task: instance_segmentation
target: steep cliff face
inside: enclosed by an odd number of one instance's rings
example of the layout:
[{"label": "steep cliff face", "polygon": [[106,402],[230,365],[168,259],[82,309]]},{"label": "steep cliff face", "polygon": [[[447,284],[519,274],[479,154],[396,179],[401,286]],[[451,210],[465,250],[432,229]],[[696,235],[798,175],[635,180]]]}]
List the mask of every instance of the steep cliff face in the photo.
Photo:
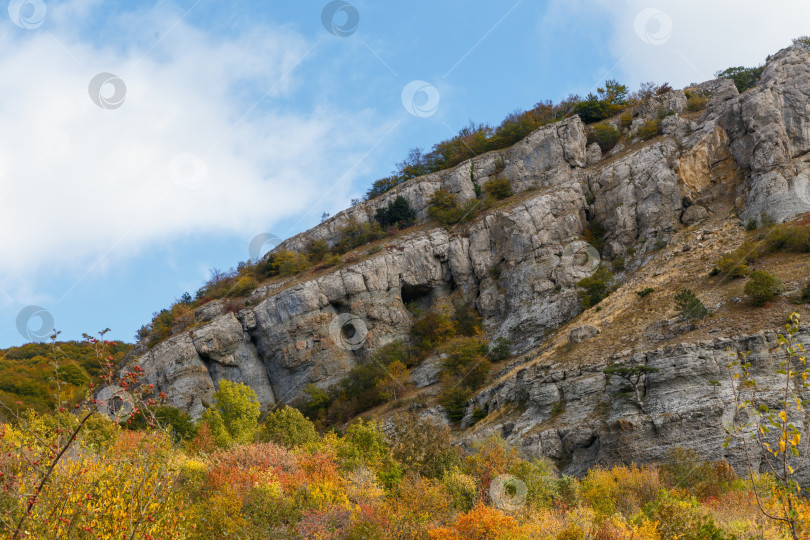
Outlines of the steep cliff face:
[{"label": "steep cliff face", "polygon": [[[631,126],[619,146],[603,156],[597,145],[587,145],[586,128],[577,116],[540,129],[510,149],[482,155],[455,168],[408,181],[377,199],[351,207],[316,227],[283,242],[277,249],[300,251],[313,239],[335,244],[339,229],[352,221],[364,223],[396,196],[404,196],[416,211],[419,225],[399,237],[382,241],[380,251],[359,249],[353,261],[333,271],[266,284],[251,294],[252,307],[230,314],[224,302],[213,302],[196,310],[196,325],[139,354],[149,382],[168,394],[170,403],[198,415],[210,401],[217,382],[224,377],[253,386],[264,406],[301,399],[305,384],[328,388],[385,343],[408,335],[414,317],[404,304],[414,302],[426,306],[450,294],[461,295],[480,310],[488,338],[511,338],[513,355],[522,355],[469,403],[466,427],[475,404],[494,411],[490,418],[458,436],[469,439],[495,429],[531,452],[555,458],[565,471],[580,472],[593,463],[661,458],[670,446],[695,443],[709,455],[719,455],[721,427],[730,414],[726,387],[708,386],[707,379],[720,380],[713,357],[726,348],[753,350],[764,365],[775,360],[773,334],[764,332],[778,325],[774,318],[746,317],[731,300],[737,284],[705,285],[718,320],[735,322],[712,325],[712,334],[686,332],[667,317],[662,296],[658,307],[633,304],[638,287],[650,284],[668,294],[705,277],[719,253],[741,242],[741,223],[767,215],[780,222],[810,210],[810,53],[794,46],[771,57],[759,85],[740,96],[731,80],[710,81],[688,91],[710,98],[705,111],[687,113],[687,95],[679,89],[636,106]],[[429,197],[440,187],[464,200],[475,199],[475,186],[497,176],[509,179],[515,196],[467,223],[448,229],[428,222]],[[622,285],[599,313],[581,310],[576,283],[594,269],[581,236],[589,222],[599,222],[606,230],[603,258],[625,261],[616,274]],[[602,371],[609,361],[632,358],[662,369],[646,383],[648,409],[642,412],[616,398]],[[642,142],[636,130],[661,115],[662,136]]]}]

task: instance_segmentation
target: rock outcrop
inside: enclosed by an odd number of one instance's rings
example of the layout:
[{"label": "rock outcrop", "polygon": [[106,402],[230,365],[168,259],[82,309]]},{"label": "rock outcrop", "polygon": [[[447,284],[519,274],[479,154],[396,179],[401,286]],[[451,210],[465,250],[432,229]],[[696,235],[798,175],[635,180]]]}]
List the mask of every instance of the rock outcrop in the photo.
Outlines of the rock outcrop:
[{"label": "rock outcrop", "polygon": [[[148,381],[168,394],[170,403],[198,415],[209,404],[218,381],[225,378],[250,384],[265,407],[301,399],[308,383],[325,389],[340,380],[354,365],[367,361],[378,347],[408,335],[414,317],[405,305],[413,302],[424,308],[451,294],[459,295],[479,309],[488,338],[506,337],[512,341],[512,353],[531,358],[558,329],[582,313],[577,282],[595,271],[599,258],[582,238],[587,226],[599,223],[605,230],[603,254],[621,279],[628,280],[683,228],[735,211],[744,222],[764,216],[782,222],[810,209],[810,53],[794,46],[771,57],[758,86],[740,95],[730,80],[708,81],[688,91],[711,98],[703,113],[687,113],[687,94],[679,89],[637,106],[623,146],[606,155],[587,141],[586,128],[576,116],[538,130],[512,148],[483,155],[451,169],[410,180],[378,198],[354,206],[310,230],[284,241],[276,250],[302,251],[309,242],[320,239],[334,246],[340,229],[351,222],[369,222],[376,210],[400,195],[411,203],[420,224],[426,224],[429,199],[437,189],[445,189],[463,200],[475,198],[475,185],[496,177],[508,178],[515,196],[506,204],[483,213],[469,223],[452,228],[421,226],[404,235],[381,243],[380,251],[360,253],[344,266],[320,275],[274,282],[253,292],[249,307],[233,314],[222,301],[197,308],[195,325],[147,350],[143,343],[137,350]],[[517,418],[497,427],[508,439],[536,454],[554,458],[566,472],[577,473],[596,463],[659,459],[670,447],[698,439],[706,456],[723,457],[718,441],[730,414],[726,387],[708,385],[708,380],[723,380],[713,359],[727,347],[753,350],[763,365],[775,362],[773,334],[760,334],[637,352],[631,358],[662,370],[647,379],[645,412],[612,396],[615,390],[601,372],[611,357],[571,367],[542,363],[519,369],[478,394],[468,408],[468,417],[475,404],[494,410],[518,404],[523,410]],[[684,332],[655,322],[647,330],[649,342],[666,341]],[[436,364],[414,370],[415,387],[429,386],[439,379]],[[635,136],[639,126],[660,118],[662,135],[645,142]],[[571,344],[598,339],[596,327],[580,324],[570,335]]]}]

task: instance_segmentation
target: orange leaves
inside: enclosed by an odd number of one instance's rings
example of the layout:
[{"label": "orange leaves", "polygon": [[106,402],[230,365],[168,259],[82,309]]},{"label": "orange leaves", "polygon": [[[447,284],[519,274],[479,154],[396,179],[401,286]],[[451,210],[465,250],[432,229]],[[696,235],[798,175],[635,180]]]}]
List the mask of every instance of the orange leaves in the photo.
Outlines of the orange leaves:
[{"label": "orange leaves", "polygon": [[495,509],[480,504],[472,510],[458,517],[456,521],[448,526],[428,530],[429,537],[434,540],[487,540],[513,537],[520,529],[518,522],[513,518]]}]

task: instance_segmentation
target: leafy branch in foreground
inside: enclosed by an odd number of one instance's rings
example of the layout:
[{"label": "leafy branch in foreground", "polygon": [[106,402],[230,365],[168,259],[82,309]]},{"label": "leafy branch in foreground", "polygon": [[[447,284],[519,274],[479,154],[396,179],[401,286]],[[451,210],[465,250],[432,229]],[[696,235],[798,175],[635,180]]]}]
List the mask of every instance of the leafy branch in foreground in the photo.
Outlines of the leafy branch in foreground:
[{"label": "leafy branch in foreground", "polygon": [[[801,521],[799,513],[801,487],[795,479],[795,475],[806,463],[808,444],[801,448],[807,402],[802,396],[810,386],[807,381],[810,370],[807,364],[804,345],[797,338],[800,327],[800,315],[794,312],[790,314],[784,333],[778,335],[779,346],[784,356],[775,372],[777,383],[768,391],[752,376],[752,362],[748,359],[750,352],[728,352],[730,358],[725,367],[729,375],[736,414],[733,425],[726,426],[727,435],[724,447],[728,446],[733,439],[742,444],[748,469],[748,476],[760,511],[770,519],[784,523],[794,539],[800,539],[799,526]],[[776,508],[763,504],[753,471],[760,468],[760,456],[777,482],[775,496]],[[778,403],[777,409],[771,409],[766,403]]]}]

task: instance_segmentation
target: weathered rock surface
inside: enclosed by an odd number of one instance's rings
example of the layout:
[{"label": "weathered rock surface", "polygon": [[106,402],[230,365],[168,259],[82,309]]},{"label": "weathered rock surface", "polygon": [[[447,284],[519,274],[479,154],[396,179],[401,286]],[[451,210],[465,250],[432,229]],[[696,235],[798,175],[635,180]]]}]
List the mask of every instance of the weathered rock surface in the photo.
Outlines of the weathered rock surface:
[{"label": "weathered rock surface", "polygon": [[[321,276],[266,284],[252,293],[249,308],[230,314],[224,302],[213,302],[197,309],[194,326],[148,350],[144,342],[135,349],[148,381],[169,395],[170,403],[198,415],[211,401],[217,382],[224,378],[242,381],[255,389],[264,406],[301,399],[306,384],[326,388],[342,379],[350,368],[369,359],[377,347],[408,335],[414,317],[404,304],[414,302],[423,308],[453,293],[477,306],[488,338],[511,338],[514,355],[539,349],[563,325],[582,313],[576,283],[595,269],[581,238],[588,224],[600,223],[606,231],[602,256],[612,262],[622,258],[624,278],[629,280],[673,235],[720,212],[736,208],[741,220],[760,219],[763,213],[780,222],[810,209],[810,52],[791,47],[771,57],[758,86],[740,95],[730,80],[709,81],[688,90],[711,98],[704,113],[686,113],[686,93],[676,90],[638,106],[623,145],[605,156],[586,139],[586,129],[577,116],[538,130],[512,148],[480,156],[453,169],[410,180],[378,198],[355,206],[284,242],[275,249],[301,250],[313,239],[335,244],[339,229],[351,221],[367,222],[377,209],[401,194],[415,209],[420,223],[426,223],[429,197],[440,187],[468,200],[476,196],[474,186],[497,176],[508,178],[516,195],[509,204],[483,213],[468,224],[451,229],[426,227],[388,242],[380,252]],[[661,459],[672,446],[693,446],[708,458],[722,458],[723,424],[732,420],[726,384],[713,359],[727,348],[756,351],[752,357],[763,366],[776,362],[773,334],[765,333],[621,355],[613,360],[642,362],[662,370],[647,379],[645,412],[614,396],[618,387],[601,373],[610,358],[573,367],[549,363],[520,369],[479,393],[468,406],[469,415],[476,403],[496,410],[510,404],[524,407],[520,417],[493,428],[530,452],[554,458],[565,472],[577,473],[594,464]],[[650,323],[642,332],[652,347],[690,330],[669,320]],[[662,119],[662,135],[644,143],[632,133],[647,120],[658,118],[662,109],[674,113]],[[417,388],[436,384],[439,360],[435,358],[412,372]],[[594,337],[593,330],[582,325],[569,335],[573,344]],[[679,251],[693,249],[686,242]]]},{"label": "weathered rock surface", "polygon": [[[617,355],[596,365],[564,366],[533,366],[520,370],[513,376],[480,393],[468,408],[468,422],[474,405],[486,407],[491,413],[508,404],[521,403],[524,410],[517,419],[490,427],[488,432],[509,433],[507,439],[530,454],[552,458],[567,474],[581,474],[596,465],[666,460],[668,452],[678,446],[694,449],[706,460],[726,459],[738,470],[744,470],[743,453],[738,443],[723,447],[726,436],[725,427],[734,423],[736,406],[732,398],[731,380],[725,366],[729,359],[728,352],[751,352],[752,373],[762,391],[762,401],[774,407],[784,386],[776,386],[782,378],[774,374],[785,355],[779,351],[776,333],[765,331],[757,334],[657,349],[628,356]],[[644,364],[661,370],[647,376],[644,386],[644,412],[619,394],[623,386],[618,379],[608,380],[602,372],[609,361]],[[797,392],[805,398],[810,396],[810,391],[797,386]],[[797,337],[806,343],[810,334],[806,331]],[[805,429],[809,428],[808,419],[801,419]],[[806,472],[801,480],[806,483],[810,478]],[[763,457],[754,453],[757,464]]]}]

